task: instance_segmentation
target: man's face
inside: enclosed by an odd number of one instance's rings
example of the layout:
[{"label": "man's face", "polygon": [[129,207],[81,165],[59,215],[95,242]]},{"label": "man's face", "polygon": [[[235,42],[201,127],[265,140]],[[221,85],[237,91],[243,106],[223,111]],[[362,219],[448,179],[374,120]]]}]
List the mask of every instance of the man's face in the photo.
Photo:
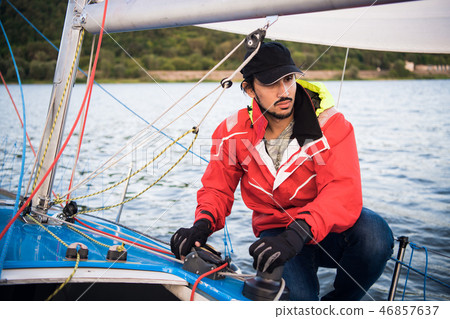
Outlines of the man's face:
[{"label": "man's face", "polygon": [[263,113],[266,117],[270,116],[276,119],[282,119],[289,118],[293,115],[296,89],[295,74],[289,74],[273,84],[269,85],[265,85],[255,78],[254,83],[254,89],[247,92],[251,98],[255,98],[259,105]]}]

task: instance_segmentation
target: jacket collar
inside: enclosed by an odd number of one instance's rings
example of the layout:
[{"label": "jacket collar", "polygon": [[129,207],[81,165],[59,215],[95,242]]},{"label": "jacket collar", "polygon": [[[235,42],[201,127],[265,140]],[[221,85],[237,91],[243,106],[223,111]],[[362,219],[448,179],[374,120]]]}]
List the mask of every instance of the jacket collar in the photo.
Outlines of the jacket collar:
[{"label": "jacket collar", "polygon": [[294,124],[293,135],[297,140],[300,146],[302,146],[306,143],[320,139],[323,135],[316,114],[315,109],[310,97],[305,90],[301,85],[297,83],[297,87],[294,108]]}]

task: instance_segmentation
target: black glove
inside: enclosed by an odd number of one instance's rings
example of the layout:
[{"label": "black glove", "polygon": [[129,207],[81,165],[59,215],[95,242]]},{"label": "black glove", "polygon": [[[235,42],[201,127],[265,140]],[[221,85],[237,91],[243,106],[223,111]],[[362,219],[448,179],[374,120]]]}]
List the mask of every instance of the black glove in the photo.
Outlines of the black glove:
[{"label": "black glove", "polygon": [[211,233],[211,224],[209,220],[205,219],[200,219],[190,228],[181,228],[172,236],[170,244],[171,244],[171,251],[175,254],[176,258],[181,259],[181,256],[185,256],[190,253],[191,250],[194,246],[197,241],[203,246],[207,241],[208,237]]},{"label": "black glove", "polygon": [[304,220],[297,220],[290,225],[280,234],[276,236],[262,238],[253,243],[249,248],[250,255],[254,258],[253,267],[258,271],[271,273],[276,268],[283,265],[297,254],[303,249],[304,243],[312,238],[310,227]]}]

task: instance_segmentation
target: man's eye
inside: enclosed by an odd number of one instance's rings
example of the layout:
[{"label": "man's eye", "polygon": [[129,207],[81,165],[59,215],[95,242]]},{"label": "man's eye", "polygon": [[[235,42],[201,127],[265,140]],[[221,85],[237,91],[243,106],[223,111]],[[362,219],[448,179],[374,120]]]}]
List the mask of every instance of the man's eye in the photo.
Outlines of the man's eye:
[{"label": "man's eye", "polygon": [[292,81],[293,79],[293,75],[289,75],[287,76],[286,76],[284,80],[288,82]]}]

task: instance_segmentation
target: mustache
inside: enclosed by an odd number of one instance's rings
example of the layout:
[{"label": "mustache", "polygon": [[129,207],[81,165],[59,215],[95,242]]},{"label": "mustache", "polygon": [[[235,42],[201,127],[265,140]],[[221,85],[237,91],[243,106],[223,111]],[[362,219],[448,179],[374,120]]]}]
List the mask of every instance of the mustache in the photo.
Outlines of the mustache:
[{"label": "mustache", "polygon": [[276,105],[285,101],[292,101],[293,99],[289,97],[283,97],[281,98],[274,103],[274,105]]}]

